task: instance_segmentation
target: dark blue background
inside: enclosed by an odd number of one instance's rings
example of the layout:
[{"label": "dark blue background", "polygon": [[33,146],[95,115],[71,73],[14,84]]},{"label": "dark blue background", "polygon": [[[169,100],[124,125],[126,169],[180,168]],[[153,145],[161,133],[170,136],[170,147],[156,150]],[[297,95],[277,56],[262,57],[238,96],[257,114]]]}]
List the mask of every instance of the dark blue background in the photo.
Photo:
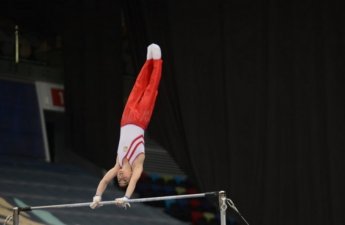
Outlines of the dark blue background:
[{"label": "dark blue background", "polygon": [[26,156],[34,158],[44,158],[44,150],[43,139],[39,114],[39,110],[37,96],[34,84],[31,83],[17,82],[5,80],[0,80],[0,155],[5,156]]}]

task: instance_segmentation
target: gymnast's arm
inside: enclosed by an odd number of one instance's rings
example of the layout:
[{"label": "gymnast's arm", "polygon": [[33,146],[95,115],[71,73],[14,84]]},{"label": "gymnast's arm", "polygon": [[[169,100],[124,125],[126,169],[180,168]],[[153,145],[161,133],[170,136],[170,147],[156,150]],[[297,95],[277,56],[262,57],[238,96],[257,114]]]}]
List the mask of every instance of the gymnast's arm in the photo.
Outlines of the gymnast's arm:
[{"label": "gymnast's arm", "polygon": [[107,172],[99,183],[98,188],[97,186],[96,194],[93,198],[93,202],[91,203],[90,204],[90,208],[94,209],[97,207],[99,207],[102,199],[102,195],[110,181],[112,181],[113,178],[116,177],[118,172],[120,168],[118,161],[118,158],[117,158],[115,166]]},{"label": "gymnast's arm", "polygon": [[137,158],[133,164],[133,168],[132,175],[126,190],[125,196],[129,198],[130,198],[134,191],[137,183],[143,171],[143,167],[145,156],[145,154],[139,154]]},{"label": "gymnast's arm", "polygon": [[118,172],[120,168],[120,166],[117,158],[115,166],[107,172],[99,183],[98,188],[97,186],[96,196],[101,196],[105,190],[108,184],[116,177]]}]

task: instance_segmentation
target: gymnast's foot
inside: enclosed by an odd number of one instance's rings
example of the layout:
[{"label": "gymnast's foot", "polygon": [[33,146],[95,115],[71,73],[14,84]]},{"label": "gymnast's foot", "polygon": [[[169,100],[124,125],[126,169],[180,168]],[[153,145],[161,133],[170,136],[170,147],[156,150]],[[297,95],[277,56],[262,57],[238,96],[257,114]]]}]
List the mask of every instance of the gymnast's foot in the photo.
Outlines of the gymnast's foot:
[{"label": "gymnast's foot", "polygon": [[160,59],[161,57],[161,51],[160,47],[156,44],[150,44],[147,49],[147,57],[148,61],[150,59]]},{"label": "gymnast's foot", "polygon": [[150,44],[147,48],[147,60],[153,59],[152,58],[152,51],[151,46]]}]

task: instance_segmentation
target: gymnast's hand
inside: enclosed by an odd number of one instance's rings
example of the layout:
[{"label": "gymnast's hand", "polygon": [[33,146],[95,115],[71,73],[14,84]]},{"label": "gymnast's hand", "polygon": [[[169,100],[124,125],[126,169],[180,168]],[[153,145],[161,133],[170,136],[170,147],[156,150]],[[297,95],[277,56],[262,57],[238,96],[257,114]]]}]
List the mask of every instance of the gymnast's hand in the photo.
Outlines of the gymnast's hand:
[{"label": "gymnast's hand", "polygon": [[116,198],[115,200],[115,204],[120,207],[122,207],[126,209],[126,208],[131,206],[130,205],[128,202],[128,197],[125,196],[121,198]]},{"label": "gymnast's hand", "polygon": [[93,197],[93,202],[90,204],[90,208],[95,209],[97,207],[98,207],[102,206],[100,202],[101,202],[102,198],[102,197],[97,195]]}]

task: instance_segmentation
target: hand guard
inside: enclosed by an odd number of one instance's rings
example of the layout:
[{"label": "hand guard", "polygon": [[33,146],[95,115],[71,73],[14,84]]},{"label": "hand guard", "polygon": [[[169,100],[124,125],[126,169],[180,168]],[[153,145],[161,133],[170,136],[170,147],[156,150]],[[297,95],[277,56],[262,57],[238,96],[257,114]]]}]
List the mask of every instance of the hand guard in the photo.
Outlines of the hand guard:
[{"label": "hand guard", "polygon": [[128,201],[129,198],[125,196],[124,197],[115,199],[115,203],[118,207],[122,207],[126,209],[130,207],[130,203]]},{"label": "hand guard", "polygon": [[97,195],[93,197],[93,202],[90,204],[90,208],[93,209],[97,208],[98,207],[102,206],[100,203],[102,199],[102,197]]}]

